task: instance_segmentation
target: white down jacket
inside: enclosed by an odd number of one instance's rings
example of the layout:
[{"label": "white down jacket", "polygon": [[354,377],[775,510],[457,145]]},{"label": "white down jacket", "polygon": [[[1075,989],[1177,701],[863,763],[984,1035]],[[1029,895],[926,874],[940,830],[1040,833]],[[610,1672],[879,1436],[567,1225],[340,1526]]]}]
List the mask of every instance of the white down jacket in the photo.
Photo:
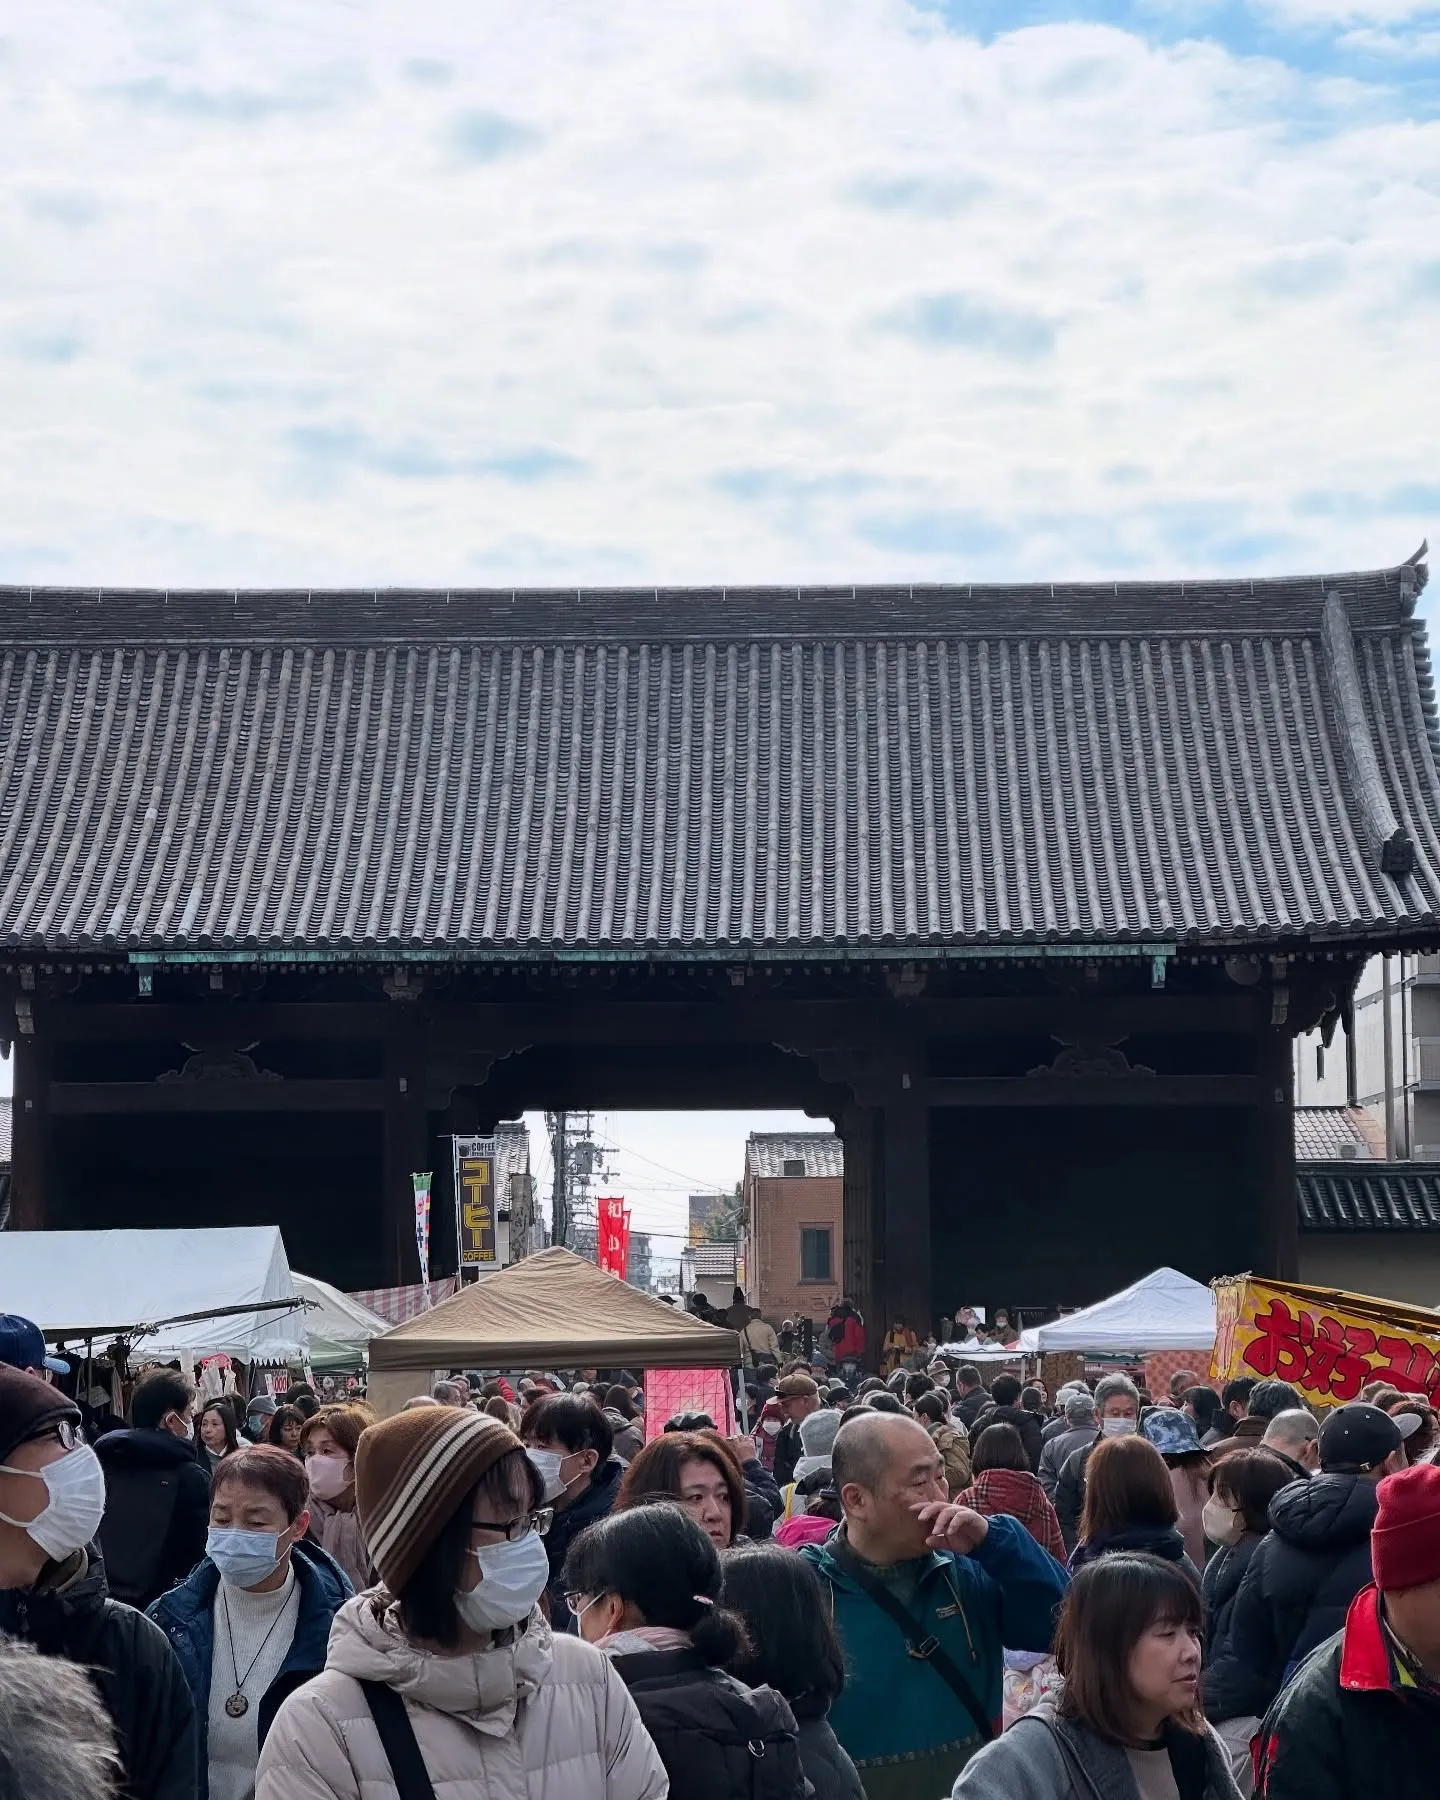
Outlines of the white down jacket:
[{"label": "white down jacket", "polygon": [[555,1636],[537,1609],[523,1630],[477,1653],[447,1656],[417,1648],[401,1634],[397,1607],[381,1589],[346,1602],[333,1622],[325,1671],[285,1700],[268,1735],[257,1773],[256,1800],[396,1800],[397,1788],[359,1681],[383,1682],[402,1696],[438,1800],[665,1800],[668,1777],[627,1691],[607,1657],[574,1637]]}]

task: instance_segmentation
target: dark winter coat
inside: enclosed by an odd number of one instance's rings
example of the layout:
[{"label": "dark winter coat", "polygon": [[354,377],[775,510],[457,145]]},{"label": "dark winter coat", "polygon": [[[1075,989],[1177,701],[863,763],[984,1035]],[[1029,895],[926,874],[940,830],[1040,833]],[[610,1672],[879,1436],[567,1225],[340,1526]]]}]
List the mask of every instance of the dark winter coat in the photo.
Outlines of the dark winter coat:
[{"label": "dark winter coat", "polygon": [[548,1586],[551,1624],[556,1632],[571,1629],[572,1616],[563,1596],[563,1570],[569,1547],[584,1529],[608,1515],[613,1506],[626,1467],[617,1458],[612,1457],[594,1471],[589,1487],[568,1507],[556,1513],[544,1540],[550,1567]]},{"label": "dark winter coat", "polygon": [[853,1762],[838,1740],[828,1720],[828,1706],[803,1698],[790,1701],[799,1727],[799,1751],[803,1772],[814,1788],[816,1800],[865,1800],[863,1785]]},{"label": "dark winter coat", "polygon": [[45,1655],[62,1656],[91,1670],[100,1696],[116,1726],[127,1800],[196,1800],[198,1775],[197,1724],[192,1698],[179,1662],[163,1632],[141,1613],[109,1597],[104,1562],[95,1549],[46,1567],[34,1588],[0,1591],[0,1633],[28,1642]]},{"label": "dark winter coat", "polygon": [[1073,1550],[1078,1540],[1080,1522],[1084,1504],[1086,1475],[1089,1456],[1104,1435],[1096,1430],[1087,1444],[1082,1444],[1072,1452],[1061,1467],[1052,1497],[1067,1550]]},{"label": "dark winter coat", "polygon": [[1126,1553],[1150,1554],[1179,1565],[1190,1576],[1199,1591],[1202,1576],[1186,1552],[1182,1535],[1174,1526],[1137,1525],[1127,1529],[1098,1536],[1077,1545],[1069,1558],[1072,1571],[1111,1554]]},{"label": "dark winter coat", "polygon": [[1247,1709],[1262,1713],[1278,1692],[1290,1670],[1343,1626],[1351,1600],[1371,1581],[1370,1534],[1377,1508],[1377,1482],[1352,1474],[1322,1473],[1309,1481],[1291,1483],[1273,1495],[1268,1513],[1272,1528],[1253,1555],[1234,1603],[1232,1639],[1257,1701]]},{"label": "dark winter coat", "polygon": [[773,1479],[781,1489],[794,1480],[796,1466],[803,1452],[803,1448],[798,1421],[786,1420],[777,1436],[775,1454],[772,1470]]},{"label": "dark winter coat", "polygon": [[1380,1620],[1378,1591],[1368,1586],[1352,1601],[1343,1632],[1316,1650],[1304,1663],[1262,1721],[1258,1795],[1261,1800],[1368,1800],[1377,1795],[1400,1800],[1435,1794],[1440,1763],[1440,1697],[1413,1683],[1387,1640]]},{"label": "dark winter coat", "polygon": [[98,1535],[114,1596],[142,1609],[187,1577],[205,1553],[209,1519],[209,1475],[196,1459],[194,1445],[161,1429],[127,1428],[103,1436],[94,1447],[106,1474],[107,1504]]},{"label": "dark winter coat", "polygon": [[951,1412],[959,1418],[973,1437],[975,1421],[980,1412],[991,1405],[989,1393],[982,1386],[962,1395],[956,1401]]},{"label": "dark winter coat", "polygon": [[[302,1539],[291,1552],[299,1596],[294,1638],[278,1673],[258,1702],[258,1741],[261,1748],[279,1707],[291,1692],[324,1670],[332,1617],[354,1590],[342,1569],[323,1549]],[[199,1800],[208,1796],[208,1723],[214,1639],[216,1595],[221,1581],[217,1567],[206,1557],[185,1582],[158,1599],[148,1615],[165,1634],[179,1662],[195,1706],[199,1747]]]},{"label": "dark winter coat", "polygon": [[671,1800],[730,1800],[741,1794],[749,1800],[805,1800],[806,1784],[799,1749],[797,1724],[787,1702],[770,1687],[749,1688],[724,1671],[708,1666],[693,1648],[618,1655],[613,1665],[627,1686],[669,1776]]},{"label": "dark winter coat", "polygon": [[1264,1703],[1254,1676],[1239,1659],[1234,1637],[1234,1609],[1239,1590],[1255,1552],[1263,1540],[1262,1534],[1248,1532],[1236,1544],[1218,1549],[1206,1564],[1202,1580],[1206,1622],[1205,1666],[1202,1677],[1202,1701],[1207,1717],[1216,1722],[1263,1713]]},{"label": "dark winter coat", "polygon": [[1043,1447],[1043,1421],[1038,1413],[1024,1409],[1017,1405],[998,1406],[991,1404],[980,1411],[970,1429],[972,1441],[991,1424],[1010,1424],[1018,1431],[1033,1474],[1038,1473]]},{"label": "dark winter coat", "polygon": [[1055,1501],[1060,1475],[1069,1456],[1077,1449],[1085,1447],[1094,1442],[1096,1431],[1093,1423],[1076,1428],[1061,1420],[1061,1430],[1053,1435],[1041,1434],[1044,1438],[1038,1476],[1048,1498]]},{"label": "dark winter coat", "polygon": [[747,1504],[743,1530],[749,1538],[762,1542],[772,1536],[775,1522],[784,1513],[784,1499],[775,1478],[758,1459],[750,1458],[743,1463],[742,1468]]}]

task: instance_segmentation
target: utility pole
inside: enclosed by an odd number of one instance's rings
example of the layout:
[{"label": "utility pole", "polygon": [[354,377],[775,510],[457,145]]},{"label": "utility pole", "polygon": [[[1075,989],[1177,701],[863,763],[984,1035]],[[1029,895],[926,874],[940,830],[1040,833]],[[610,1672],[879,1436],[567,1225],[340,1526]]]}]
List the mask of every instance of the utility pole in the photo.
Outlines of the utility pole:
[{"label": "utility pole", "polygon": [[568,1247],[570,1232],[568,1181],[568,1151],[567,1114],[562,1111],[544,1115],[550,1135],[553,1168],[552,1191],[552,1241],[555,1246]]}]

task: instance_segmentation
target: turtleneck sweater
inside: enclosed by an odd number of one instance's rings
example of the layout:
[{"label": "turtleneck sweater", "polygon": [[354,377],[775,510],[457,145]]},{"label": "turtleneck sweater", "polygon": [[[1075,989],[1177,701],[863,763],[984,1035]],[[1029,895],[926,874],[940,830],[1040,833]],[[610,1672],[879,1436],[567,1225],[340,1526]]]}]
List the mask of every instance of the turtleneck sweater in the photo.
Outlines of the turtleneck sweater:
[{"label": "turtleneck sweater", "polygon": [[[293,1642],[299,1609],[298,1585],[292,1563],[284,1585],[270,1593],[256,1593],[221,1581],[214,1603],[212,1664],[208,1714],[208,1780],[210,1800],[253,1800],[259,1751],[258,1730],[260,1702],[282,1666]],[[249,1708],[238,1720],[226,1712],[225,1702],[237,1690],[237,1666]]]}]

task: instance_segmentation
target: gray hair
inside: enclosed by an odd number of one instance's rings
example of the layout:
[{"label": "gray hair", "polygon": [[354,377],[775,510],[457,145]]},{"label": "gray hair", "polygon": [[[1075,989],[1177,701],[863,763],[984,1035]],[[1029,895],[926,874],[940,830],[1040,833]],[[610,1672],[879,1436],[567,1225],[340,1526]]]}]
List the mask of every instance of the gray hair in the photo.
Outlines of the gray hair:
[{"label": "gray hair", "polygon": [[111,1800],[118,1790],[121,1771],[112,1721],[88,1675],[77,1665],[59,1657],[42,1656],[27,1644],[0,1639],[0,1793],[30,1800]]},{"label": "gray hair", "polygon": [[1281,1411],[1270,1420],[1262,1439],[1262,1444],[1279,1446],[1288,1450],[1302,1450],[1306,1444],[1319,1438],[1319,1425],[1314,1416],[1303,1407]]},{"label": "gray hair", "polygon": [[1095,1417],[1095,1401],[1087,1391],[1071,1392],[1065,1399],[1063,1410],[1066,1423],[1072,1427],[1079,1428],[1092,1423]]},{"label": "gray hair", "polygon": [[1137,1387],[1128,1377],[1120,1373],[1115,1373],[1104,1377],[1097,1383],[1094,1394],[1094,1402],[1097,1412],[1102,1411],[1107,1400],[1118,1395],[1127,1396],[1138,1408],[1139,1396]]}]

